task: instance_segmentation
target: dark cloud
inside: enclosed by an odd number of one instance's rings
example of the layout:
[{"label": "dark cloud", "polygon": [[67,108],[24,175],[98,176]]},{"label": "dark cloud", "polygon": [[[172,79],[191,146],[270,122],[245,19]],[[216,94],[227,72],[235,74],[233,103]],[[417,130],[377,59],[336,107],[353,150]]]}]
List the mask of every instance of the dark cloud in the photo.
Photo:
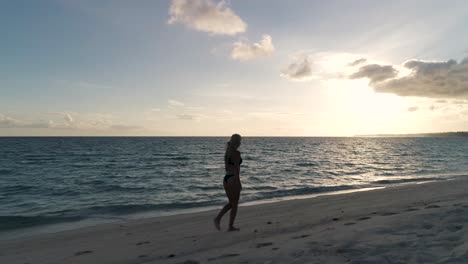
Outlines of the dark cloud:
[{"label": "dark cloud", "polygon": [[386,65],[371,64],[360,67],[358,71],[350,76],[349,78],[351,79],[368,78],[370,79],[370,84],[372,85],[379,82],[393,78],[397,76],[398,72],[392,65]]},{"label": "dark cloud", "polygon": [[348,64],[350,66],[356,66],[364,63],[368,61],[367,60],[366,58],[363,58],[359,59],[353,62]]},{"label": "dark cloud", "polygon": [[293,62],[291,62],[285,70],[283,70],[281,75],[291,80],[297,81],[301,81],[310,80],[312,77],[312,71],[308,56],[304,55],[305,56],[300,56],[296,58]]},{"label": "dark cloud", "polygon": [[405,63],[404,67],[412,70],[411,74],[400,78],[396,78],[391,80],[373,85],[376,92],[391,93],[401,96],[413,96],[435,98],[468,98],[468,59],[466,58],[459,63],[454,60],[450,60],[443,62],[429,62],[416,60],[412,60]]}]

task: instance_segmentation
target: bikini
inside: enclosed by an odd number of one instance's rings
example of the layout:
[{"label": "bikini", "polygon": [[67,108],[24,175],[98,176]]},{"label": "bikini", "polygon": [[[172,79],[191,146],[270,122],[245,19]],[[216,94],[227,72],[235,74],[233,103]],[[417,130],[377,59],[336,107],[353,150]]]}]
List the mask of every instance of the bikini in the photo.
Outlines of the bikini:
[{"label": "bikini", "polygon": [[[224,183],[227,183],[227,180],[230,178],[236,176],[233,174],[226,174],[224,178]],[[229,165],[237,165],[229,159],[228,162]],[[240,158],[239,166],[241,163],[242,165],[242,158]]]}]

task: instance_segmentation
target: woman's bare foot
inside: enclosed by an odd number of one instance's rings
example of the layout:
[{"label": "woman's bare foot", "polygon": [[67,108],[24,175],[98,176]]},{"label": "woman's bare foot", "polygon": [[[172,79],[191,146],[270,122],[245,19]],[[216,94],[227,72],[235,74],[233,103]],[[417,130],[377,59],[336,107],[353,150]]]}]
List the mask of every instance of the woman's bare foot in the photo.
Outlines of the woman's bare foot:
[{"label": "woman's bare foot", "polygon": [[220,220],[217,218],[215,218],[214,221],[215,228],[218,230],[220,230]]},{"label": "woman's bare foot", "polygon": [[233,226],[229,227],[228,231],[240,231],[240,229]]}]

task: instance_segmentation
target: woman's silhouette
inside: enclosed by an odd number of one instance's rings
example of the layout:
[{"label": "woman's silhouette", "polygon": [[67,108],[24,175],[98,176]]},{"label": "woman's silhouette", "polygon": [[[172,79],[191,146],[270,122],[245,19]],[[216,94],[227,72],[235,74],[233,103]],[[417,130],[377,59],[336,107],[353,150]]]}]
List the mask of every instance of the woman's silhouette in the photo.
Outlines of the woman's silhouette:
[{"label": "woman's silhouette", "polygon": [[238,134],[233,134],[230,140],[227,144],[227,146],[225,154],[224,159],[226,174],[223,181],[224,188],[229,201],[221,210],[217,216],[214,220],[215,227],[220,231],[220,222],[223,215],[227,213],[227,211],[231,210],[230,215],[229,227],[228,231],[238,231],[239,229],[234,226],[234,222],[237,212],[241,188],[242,188],[239,175],[240,175],[240,164],[242,163],[242,159],[238,150],[238,149],[241,144],[241,136]]}]

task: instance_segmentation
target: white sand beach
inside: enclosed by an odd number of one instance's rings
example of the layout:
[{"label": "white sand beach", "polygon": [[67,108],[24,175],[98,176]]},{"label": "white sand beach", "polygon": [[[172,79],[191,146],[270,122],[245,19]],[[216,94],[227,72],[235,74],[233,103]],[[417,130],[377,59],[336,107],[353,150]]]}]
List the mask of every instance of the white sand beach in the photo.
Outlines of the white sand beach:
[{"label": "white sand beach", "polygon": [[212,221],[217,211],[210,211],[140,220],[117,224],[104,224],[75,230],[11,240],[0,241],[0,263],[5,264],[79,263],[88,264],[120,263],[124,264],[153,263],[345,263],[468,263],[468,179],[462,178],[454,180],[401,186],[369,191],[293,200],[250,206],[240,206],[236,225],[242,230],[238,232],[226,232],[228,217],[223,218],[222,231],[215,230]]}]

